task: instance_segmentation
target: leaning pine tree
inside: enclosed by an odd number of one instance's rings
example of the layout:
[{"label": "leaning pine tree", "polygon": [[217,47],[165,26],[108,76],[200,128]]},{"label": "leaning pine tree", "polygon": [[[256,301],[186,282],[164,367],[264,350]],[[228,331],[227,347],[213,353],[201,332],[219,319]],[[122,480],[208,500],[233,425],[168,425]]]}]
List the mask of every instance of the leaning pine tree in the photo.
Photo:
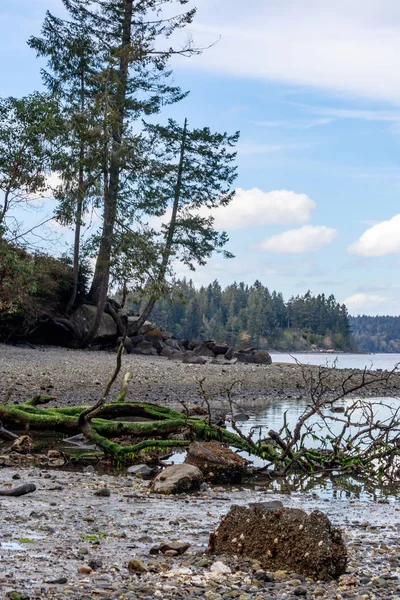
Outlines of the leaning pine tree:
[{"label": "leaning pine tree", "polygon": [[[135,196],[135,211],[141,210],[159,217],[163,221],[158,247],[159,253],[147,282],[146,291],[147,300],[142,308],[140,317],[135,326],[138,330],[151,313],[158,298],[164,295],[168,289],[167,277],[173,261],[179,260],[192,270],[198,265],[205,265],[213,252],[221,253],[227,259],[233,255],[224,249],[228,237],[226,233],[215,228],[213,210],[227,206],[234,196],[233,184],[237,175],[235,146],[239,137],[238,131],[232,135],[225,133],[212,133],[209,128],[190,129],[186,118],[182,127],[171,119],[166,126],[146,124],[147,141],[151,152],[137,184]],[[129,266],[129,254],[125,253],[122,260]]]}]

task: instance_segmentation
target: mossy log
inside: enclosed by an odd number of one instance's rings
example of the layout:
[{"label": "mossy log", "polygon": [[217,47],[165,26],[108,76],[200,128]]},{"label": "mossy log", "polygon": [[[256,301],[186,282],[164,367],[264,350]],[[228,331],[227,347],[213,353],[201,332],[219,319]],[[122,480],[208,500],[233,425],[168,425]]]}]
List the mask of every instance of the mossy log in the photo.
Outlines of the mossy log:
[{"label": "mossy log", "polygon": [[[103,405],[89,424],[80,422],[80,417],[89,410],[89,406],[79,406],[62,408],[42,407],[53,398],[49,397],[36,397],[18,405],[0,404],[0,420],[9,427],[35,431],[52,431],[71,435],[82,431],[88,439],[103,449],[105,453],[111,455],[118,463],[131,462],[141,451],[153,449],[163,450],[178,447],[185,447],[195,439],[210,440],[219,440],[239,450],[254,454],[258,453],[256,447],[238,435],[216,425],[210,425],[205,418],[189,417],[185,414],[176,410],[150,403],[138,402],[114,402]],[[114,440],[123,436],[129,438],[133,443],[125,446]],[[171,435],[176,435],[184,432],[188,439],[167,439]],[[143,421],[123,421],[127,417],[131,418],[148,419]]]}]

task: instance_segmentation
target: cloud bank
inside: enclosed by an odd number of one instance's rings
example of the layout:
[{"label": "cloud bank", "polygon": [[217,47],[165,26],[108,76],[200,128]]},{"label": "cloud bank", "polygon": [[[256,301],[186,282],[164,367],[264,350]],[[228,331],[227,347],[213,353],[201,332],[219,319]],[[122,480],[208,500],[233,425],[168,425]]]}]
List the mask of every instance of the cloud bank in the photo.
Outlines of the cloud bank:
[{"label": "cloud bank", "polygon": [[[316,208],[316,203],[306,195],[287,190],[278,190],[265,192],[258,188],[246,190],[238,188],[235,197],[227,207],[221,207],[212,211],[215,221],[216,228],[229,231],[275,224],[298,224],[305,223],[310,220],[312,212]],[[206,215],[210,212],[206,209],[201,212]]]},{"label": "cloud bank", "polygon": [[293,229],[271,237],[262,242],[259,247],[261,250],[269,252],[292,253],[292,254],[299,253],[314,252],[331,243],[338,233],[335,229],[324,226],[314,226],[308,225],[297,229]]},{"label": "cloud bank", "polygon": [[393,254],[400,252],[400,213],[390,219],[379,223],[366,230],[357,241],[349,246],[348,251],[353,254],[368,257],[375,257]]}]

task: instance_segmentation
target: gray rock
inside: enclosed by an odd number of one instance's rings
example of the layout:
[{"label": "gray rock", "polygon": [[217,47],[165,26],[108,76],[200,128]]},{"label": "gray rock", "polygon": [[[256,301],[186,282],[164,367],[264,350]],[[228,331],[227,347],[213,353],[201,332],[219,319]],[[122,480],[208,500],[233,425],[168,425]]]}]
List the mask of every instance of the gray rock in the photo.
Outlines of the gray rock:
[{"label": "gray rock", "polygon": [[201,472],[197,467],[187,464],[180,464],[168,467],[158,474],[152,482],[150,488],[151,492],[162,494],[173,494],[193,492],[199,490],[200,486],[203,482],[203,476]]},{"label": "gray rock", "polygon": [[[93,324],[97,309],[97,307],[95,306],[85,304],[78,307],[71,317],[71,320],[77,329],[78,335],[82,338],[87,334]],[[109,314],[103,312],[96,335],[93,341],[93,344],[101,344],[116,340],[117,335],[117,328],[115,322]]]},{"label": "gray rock", "polygon": [[256,350],[253,354],[254,363],[256,364],[271,365],[272,361],[271,357],[268,352],[260,350]]},{"label": "gray rock", "polygon": [[157,470],[155,469],[150,468],[148,465],[144,464],[139,464],[141,465],[134,465],[128,468],[127,471],[128,474],[143,478],[144,479],[148,479],[153,477],[157,472]]}]

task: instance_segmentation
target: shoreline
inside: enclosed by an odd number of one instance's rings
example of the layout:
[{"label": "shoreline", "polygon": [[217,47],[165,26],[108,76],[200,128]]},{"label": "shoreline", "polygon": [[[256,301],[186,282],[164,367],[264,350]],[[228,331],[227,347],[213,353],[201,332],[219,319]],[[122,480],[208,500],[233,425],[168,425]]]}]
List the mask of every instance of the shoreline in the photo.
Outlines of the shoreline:
[{"label": "shoreline", "polygon": [[[193,598],[258,600],[262,598],[292,599],[294,587],[304,586],[308,598],[398,598],[400,591],[400,560],[398,550],[399,504],[366,503],[353,499],[322,499],[315,494],[295,493],[285,495],[266,488],[211,488],[193,495],[161,496],[148,493],[147,482],[127,476],[98,475],[94,472],[82,473],[32,468],[6,468],[0,471],[0,487],[20,484],[13,481],[15,475],[38,486],[36,492],[20,498],[0,497],[0,504],[4,515],[0,545],[0,585],[5,594],[14,591],[32,598],[83,600],[87,598],[136,600]],[[240,505],[280,499],[285,506],[324,511],[334,524],[341,527],[349,553],[348,572],[337,581],[319,582],[288,572],[265,572],[265,578],[256,576],[261,573],[255,560],[230,556],[210,556],[205,553],[209,535],[217,526],[232,504]],[[190,543],[190,549],[181,556],[173,558],[149,554],[151,546],[174,540]],[[210,578],[210,567],[216,561],[220,561],[231,570],[215,579]],[[131,559],[141,560],[148,572],[130,573],[126,566]],[[110,497],[96,496],[94,492],[105,486],[110,490]]]},{"label": "shoreline", "polygon": [[[239,382],[233,392],[233,398],[243,406],[262,405],[265,401],[300,400],[310,397],[304,377],[302,367],[296,364],[276,362],[269,366],[238,363],[231,365],[217,364],[191,365],[169,360],[163,357],[151,357],[124,353],[119,381],[128,370],[133,374],[129,388],[128,399],[159,403],[171,406],[181,406],[181,400],[188,404],[202,402],[199,383],[204,377],[206,390],[212,394],[212,408],[221,406],[225,398],[224,391],[234,382]],[[0,399],[10,395],[10,403],[20,403],[38,394],[52,395],[57,398],[50,404],[56,406],[69,406],[96,402],[115,368],[116,353],[106,351],[74,350],[58,347],[44,347],[33,349],[25,347],[0,345]],[[400,374],[394,374],[389,384],[373,383],[363,390],[365,397],[398,396],[400,389]],[[332,369],[329,373],[330,388],[339,390],[344,378],[355,373],[361,375],[363,371],[352,369]],[[317,376],[320,366],[306,365],[304,373]],[[117,381],[109,398],[112,399],[118,388]],[[371,371],[371,376],[377,376],[378,371]]]}]

